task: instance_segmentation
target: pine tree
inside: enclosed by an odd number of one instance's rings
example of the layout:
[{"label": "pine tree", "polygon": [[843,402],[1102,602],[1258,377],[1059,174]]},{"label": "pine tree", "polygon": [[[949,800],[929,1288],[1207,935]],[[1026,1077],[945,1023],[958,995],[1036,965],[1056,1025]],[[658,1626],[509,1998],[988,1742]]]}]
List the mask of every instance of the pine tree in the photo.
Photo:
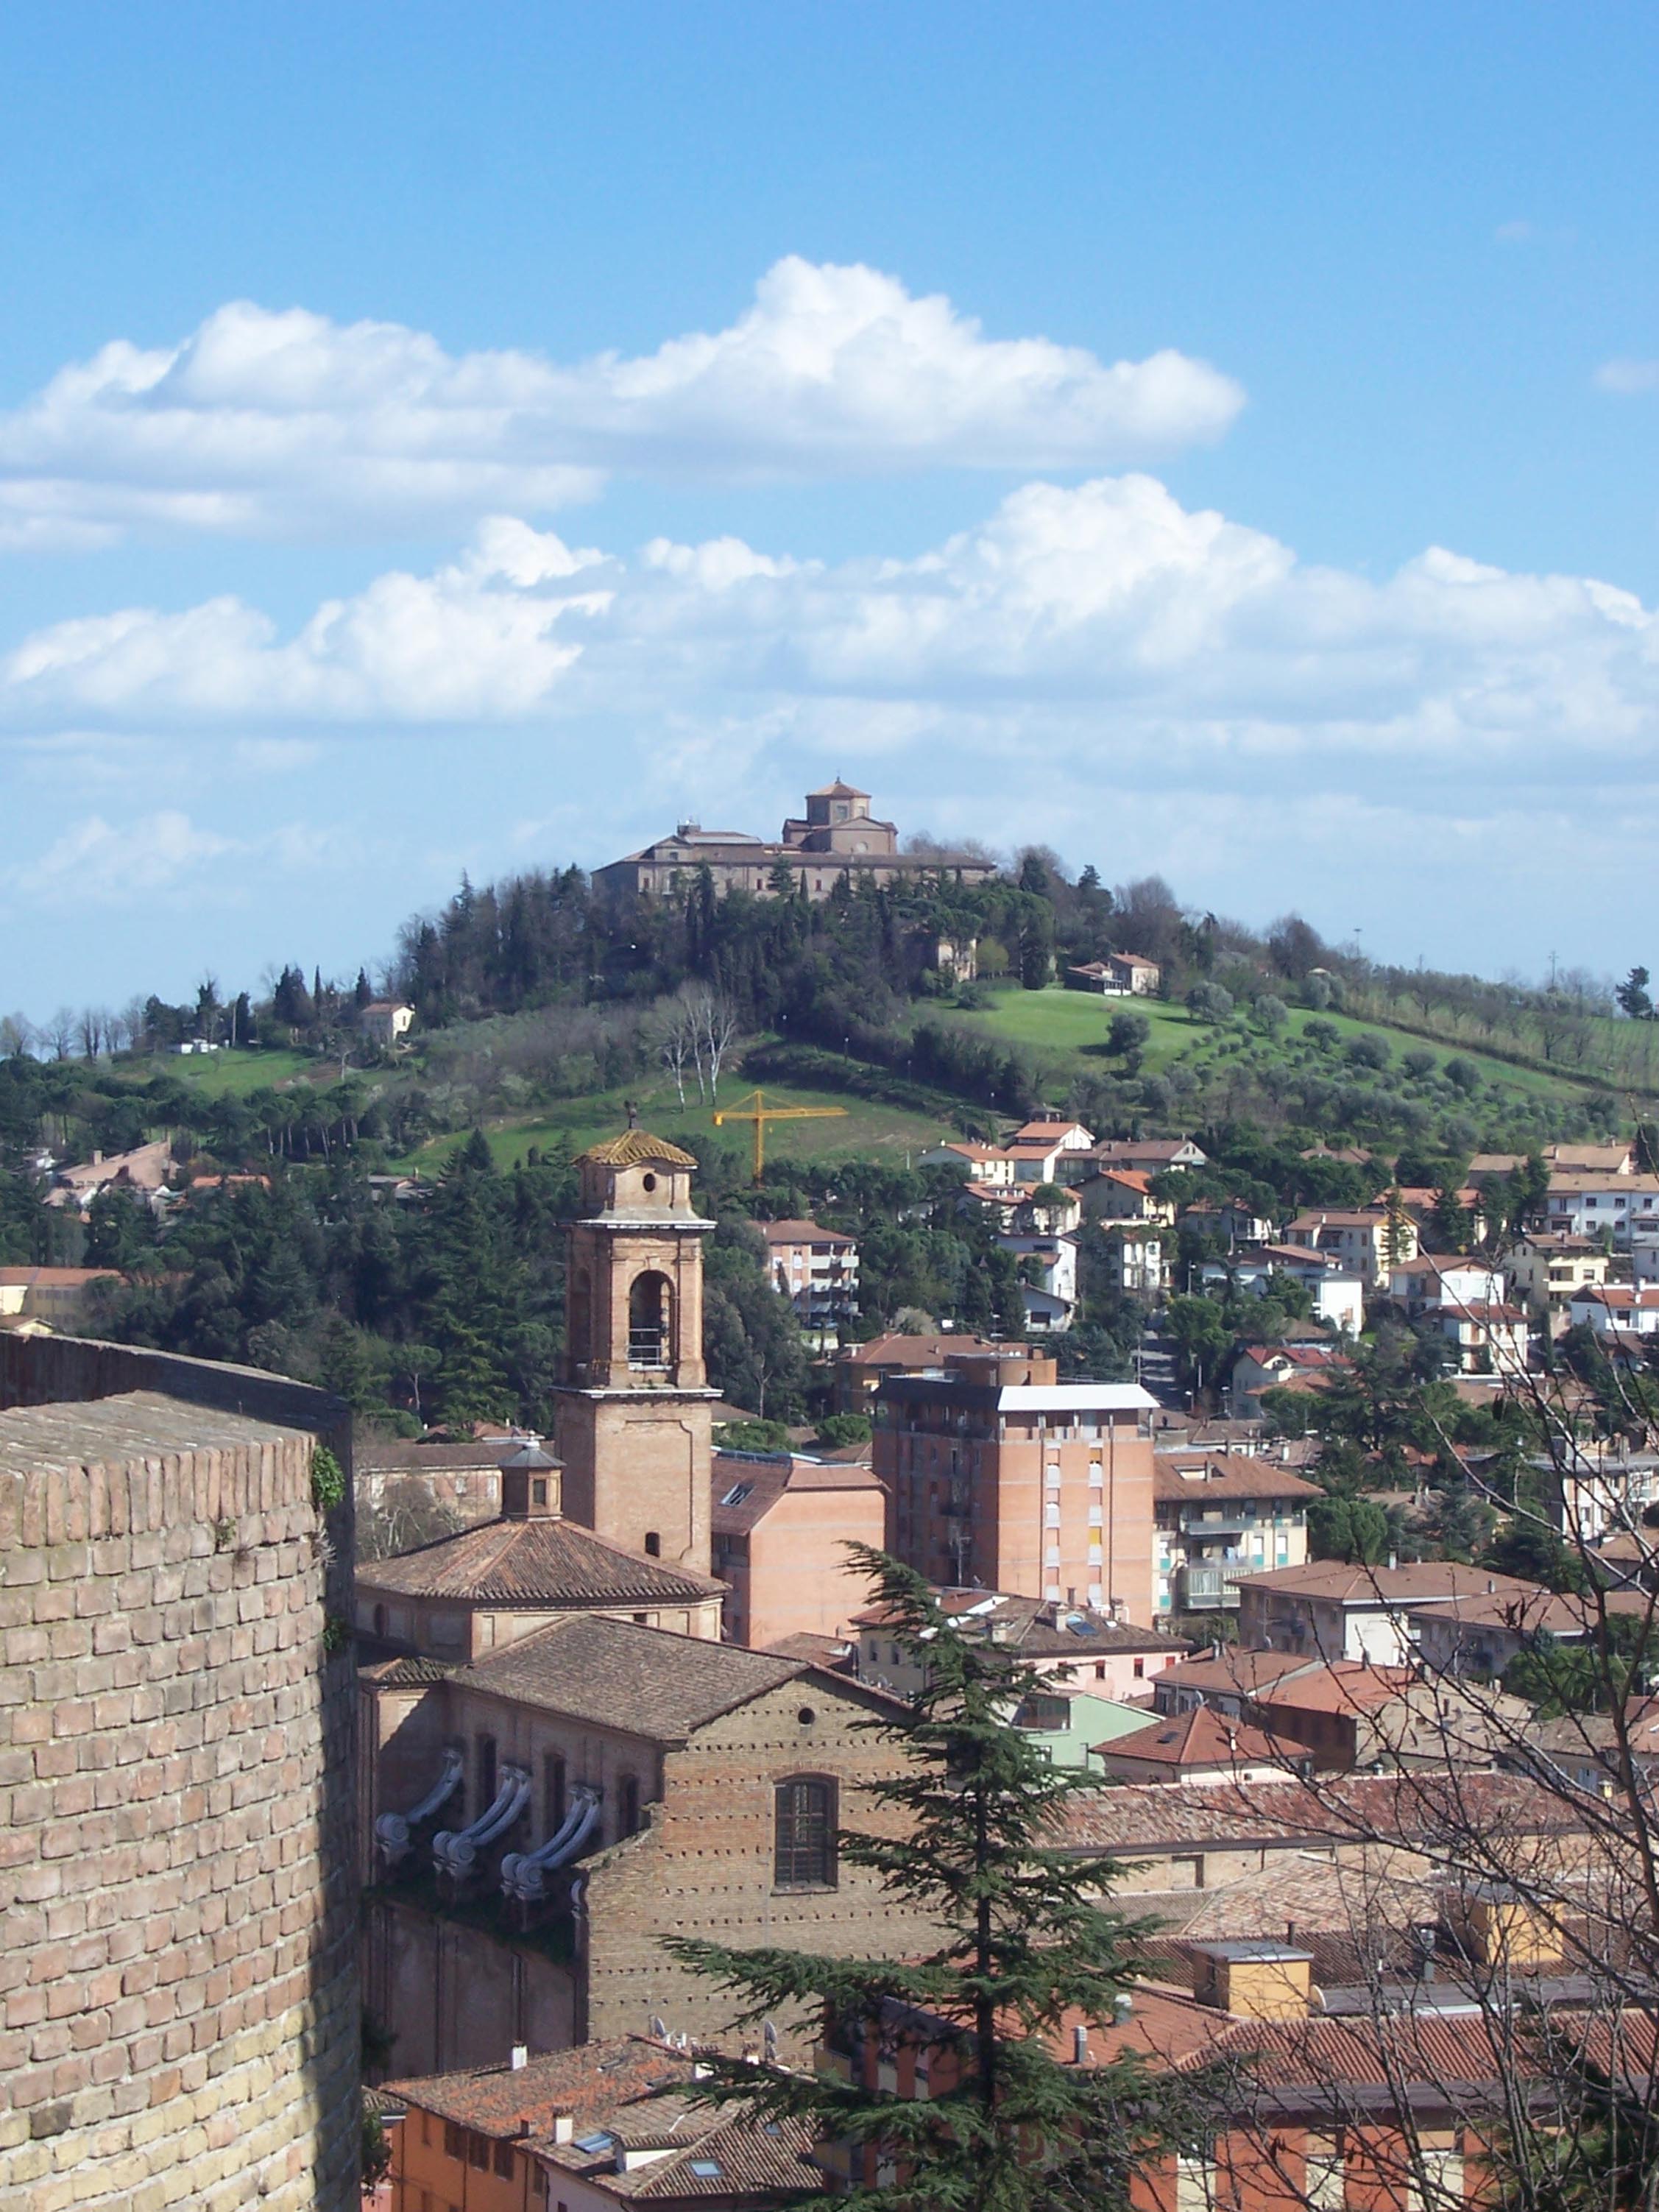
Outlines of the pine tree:
[{"label": "pine tree", "polygon": [[703,2092],[713,2102],[742,2100],[762,2114],[805,2116],[848,2160],[854,2188],[823,2201],[878,2212],[1047,2212],[1127,2207],[1134,2170],[1214,2126],[1220,2087],[1214,2076],[1153,2075],[1133,2051],[1089,2067],[1070,2063],[1073,2023],[1109,2024],[1135,1973],[1128,1945],[1144,1931],[1099,1902],[1100,1868],[1074,1861],[1049,1841],[1068,1796],[1098,1782],[1051,1765],[1009,1717],[1036,1678],[1005,1650],[954,1625],[920,1576],[885,1554],[855,1549],[852,1565],[872,1577],[897,1642],[926,1659],[926,1682],[901,1714],[867,1725],[908,1754],[900,1773],[867,1786],[891,1817],[886,1834],[842,1833],[840,1859],[877,1874],[891,1899],[896,1929],[934,1931],[939,1940],[921,1957],[902,1960],[834,1958],[774,1948],[740,1950],[690,1937],[671,1944],[676,1954],[737,1995],[743,2022],[817,2008],[836,2048],[863,2053],[867,2033],[886,2046],[908,2033],[957,2063],[936,2066],[927,2098],[902,2098],[866,2084],[856,2063],[848,2079],[716,2059]]}]

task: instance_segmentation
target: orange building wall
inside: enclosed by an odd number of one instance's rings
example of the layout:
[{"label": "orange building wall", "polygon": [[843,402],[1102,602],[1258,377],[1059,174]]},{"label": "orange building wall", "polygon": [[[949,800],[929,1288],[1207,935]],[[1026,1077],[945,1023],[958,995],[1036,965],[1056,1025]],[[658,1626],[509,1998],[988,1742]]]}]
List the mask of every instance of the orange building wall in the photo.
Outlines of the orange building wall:
[{"label": "orange building wall", "polygon": [[[402,2122],[389,2131],[392,2160],[389,2177],[393,2212],[526,2212],[527,2207],[544,2212],[547,2200],[535,2196],[531,2161],[525,2154],[507,2147],[512,2174],[503,2177],[495,2171],[495,2142],[466,2131],[468,2156],[459,2160],[447,2149],[444,2120],[411,2106]],[[471,2154],[475,2144],[483,2144],[489,2155],[489,2165],[480,2167]]]},{"label": "orange building wall", "polygon": [[838,1635],[868,1600],[868,1582],[850,1570],[846,1548],[850,1542],[880,1549],[884,1540],[885,1498],[879,1486],[785,1490],[750,1533],[743,1608],[745,1643],[762,1649],[794,1633]]}]

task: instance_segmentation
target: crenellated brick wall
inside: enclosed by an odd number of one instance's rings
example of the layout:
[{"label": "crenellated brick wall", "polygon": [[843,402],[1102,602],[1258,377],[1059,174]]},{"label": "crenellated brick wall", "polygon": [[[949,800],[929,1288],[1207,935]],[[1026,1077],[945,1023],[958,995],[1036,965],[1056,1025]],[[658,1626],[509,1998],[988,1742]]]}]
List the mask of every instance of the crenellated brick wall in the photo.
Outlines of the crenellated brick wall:
[{"label": "crenellated brick wall", "polygon": [[[344,2212],[356,2202],[358,2014],[352,1947],[352,1665],[325,1632],[343,1565],[312,1500],[312,1459],[333,1401],[268,1377],[269,1401],[304,1427],[141,1389],[71,1401],[46,1395],[71,1380],[77,1348],[106,1383],[198,1364],[122,1365],[117,1347],[57,1344],[33,1376],[10,1358],[0,1370],[0,2201],[50,2212],[59,2207]],[[259,1396],[253,1377],[226,1389]]]}]

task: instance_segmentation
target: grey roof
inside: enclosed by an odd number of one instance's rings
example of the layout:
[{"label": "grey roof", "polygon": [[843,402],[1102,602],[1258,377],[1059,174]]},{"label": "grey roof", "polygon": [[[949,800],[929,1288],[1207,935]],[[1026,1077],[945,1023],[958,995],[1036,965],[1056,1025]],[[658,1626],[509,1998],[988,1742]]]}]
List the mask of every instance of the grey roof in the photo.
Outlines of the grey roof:
[{"label": "grey roof", "polygon": [[566,1616],[454,1674],[458,1684],[665,1743],[678,1743],[711,1720],[809,1671],[803,1662],[592,1614]]}]

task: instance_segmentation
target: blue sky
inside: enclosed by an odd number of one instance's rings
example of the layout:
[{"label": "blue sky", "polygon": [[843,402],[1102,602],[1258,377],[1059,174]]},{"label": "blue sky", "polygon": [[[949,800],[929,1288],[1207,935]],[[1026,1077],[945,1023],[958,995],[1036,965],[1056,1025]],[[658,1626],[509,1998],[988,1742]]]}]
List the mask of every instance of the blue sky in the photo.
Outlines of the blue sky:
[{"label": "blue sky", "polygon": [[1117,881],[1158,869],[1192,902],[1262,921],[1289,906],[1382,956],[1502,971],[1654,963],[1659,712],[1659,254],[1652,111],[1659,27],[1651,9],[1221,7],[82,7],[0,16],[0,1008],[185,993],[205,968],[234,987],[285,958],[349,970],[470,872],[615,857],[683,816],[769,832],[805,787],[845,772],[907,830],[1050,844]]}]

